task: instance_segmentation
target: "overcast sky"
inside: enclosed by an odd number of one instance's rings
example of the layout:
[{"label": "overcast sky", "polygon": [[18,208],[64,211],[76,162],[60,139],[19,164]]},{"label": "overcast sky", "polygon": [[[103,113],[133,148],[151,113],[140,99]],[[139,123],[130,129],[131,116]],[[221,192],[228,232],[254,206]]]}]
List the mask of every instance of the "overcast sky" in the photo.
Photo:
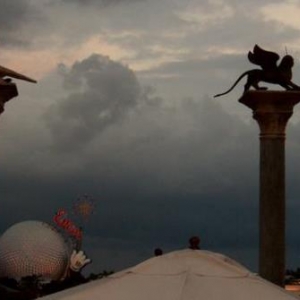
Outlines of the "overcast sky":
[{"label": "overcast sky", "polygon": [[[243,82],[229,95],[215,99],[211,95],[225,91],[243,71],[253,68],[247,60],[247,53],[256,44],[284,55],[286,50],[295,57],[294,81],[300,83],[300,1],[189,0],[0,0],[0,64],[21,72],[38,80],[38,84],[17,82],[20,95],[5,105],[5,112],[1,115],[0,152],[1,233],[15,222],[31,219],[51,222],[56,209],[64,208],[71,212],[72,205],[79,195],[90,194],[96,201],[96,210],[85,224],[84,249],[94,261],[85,271],[120,270],[152,256],[154,248],[161,247],[165,252],[186,247],[188,238],[193,235],[200,235],[204,249],[225,253],[253,270],[257,270],[258,248],[258,128],[251,116],[251,111],[237,101],[243,90]],[[299,194],[300,154],[300,109],[296,108],[288,129],[286,156],[287,178],[287,267],[300,267],[300,237],[298,233],[300,210]]]}]

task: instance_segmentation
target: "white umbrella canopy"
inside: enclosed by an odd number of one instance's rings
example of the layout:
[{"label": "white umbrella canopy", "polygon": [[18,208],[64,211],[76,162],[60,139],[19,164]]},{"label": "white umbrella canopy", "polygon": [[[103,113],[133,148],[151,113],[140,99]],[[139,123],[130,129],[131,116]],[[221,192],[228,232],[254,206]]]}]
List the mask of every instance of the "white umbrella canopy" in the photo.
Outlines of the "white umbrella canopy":
[{"label": "white umbrella canopy", "polygon": [[169,253],[164,255],[152,258],[136,266],[114,274],[105,279],[98,280],[72,288],[67,290],[41,298],[45,300],[162,300],[254,300],[285,300],[300,299],[296,296],[292,295],[281,288],[263,279],[229,258],[220,254],[207,251],[188,249]]}]

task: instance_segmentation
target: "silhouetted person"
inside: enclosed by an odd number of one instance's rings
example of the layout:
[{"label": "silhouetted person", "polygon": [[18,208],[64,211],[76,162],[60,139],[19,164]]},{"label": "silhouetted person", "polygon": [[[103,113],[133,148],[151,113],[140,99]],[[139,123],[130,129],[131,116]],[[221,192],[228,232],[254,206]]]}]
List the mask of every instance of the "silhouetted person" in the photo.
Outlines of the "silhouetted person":
[{"label": "silhouetted person", "polygon": [[190,238],[189,241],[189,248],[193,250],[199,250],[200,248],[200,238],[198,236],[194,236]]},{"label": "silhouetted person", "polygon": [[161,248],[156,248],[154,251],[154,255],[156,256],[160,256],[164,253],[163,252]]}]

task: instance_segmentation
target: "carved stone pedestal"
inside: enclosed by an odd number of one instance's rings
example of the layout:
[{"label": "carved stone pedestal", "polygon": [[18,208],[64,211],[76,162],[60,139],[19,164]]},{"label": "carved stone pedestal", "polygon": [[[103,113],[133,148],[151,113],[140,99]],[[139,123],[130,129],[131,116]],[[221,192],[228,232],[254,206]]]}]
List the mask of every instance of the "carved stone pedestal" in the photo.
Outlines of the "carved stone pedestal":
[{"label": "carved stone pedestal", "polygon": [[260,222],[260,238],[259,273],[262,277],[280,286],[284,286],[285,260],[285,130],[287,123],[293,112],[293,107],[300,102],[300,92],[296,91],[248,91],[238,100],[253,110],[253,118],[258,122],[260,129],[260,210],[259,214]]},{"label": "carved stone pedestal", "polygon": [[13,83],[0,83],[0,115],[4,110],[4,106],[6,102],[15,97],[18,96],[18,93],[16,85]]}]

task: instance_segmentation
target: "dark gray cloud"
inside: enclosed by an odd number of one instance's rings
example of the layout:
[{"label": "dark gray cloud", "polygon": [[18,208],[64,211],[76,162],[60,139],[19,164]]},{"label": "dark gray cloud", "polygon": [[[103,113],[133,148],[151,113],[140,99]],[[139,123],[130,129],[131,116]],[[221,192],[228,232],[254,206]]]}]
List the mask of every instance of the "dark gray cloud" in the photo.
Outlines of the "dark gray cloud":
[{"label": "dark gray cloud", "polygon": [[[42,13],[34,3],[30,1],[26,0],[12,1],[0,0],[0,8],[1,6],[0,15],[0,42],[2,46],[26,46],[30,44],[33,38],[34,34],[26,31],[27,25],[34,23],[41,24],[42,18]],[[27,28],[30,30],[30,27]]]},{"label": "dark gray cloud", "polygon": [[[94,261],[85,272],[125,268],[151,256],[155,247],[162,247],[165,252],[186,247],[188,236],[196,234],[201,235],[203,248],[224,253],[240,261],[255,270],[257,266],[258,226],[258,129],[254,121],[248,124],[224,111],[218,101],[206,97],[198,100],[186,99],[168,106],[163,99],[153,103],[145,101],[132,104],[128,117],[94,134],[92,143],[87,143],[78,151],[62,149],[49,150],[52,141],[33,140],[21,150],[22,157],[8,160],[5,151],[17,151],[20,132],[10,140],[11,148],[2,148],[6,133],[2,130],[4,136],[0,139],[1,155],[0,185],[3,217],[0,224],[2,230],[16,221],[32,218],[51,222],[55,209],[63,207],[69,210],[78,195],[88,193],[96,199],[97,209],[85,225],[84,248]],[[288,181],[288,229],[297,226],[297,213],[299,205],[296,196],[299,192],[297,181],[298,174],[297,139],[299,123],[289,127],[287,159]],[[104,58],[92,56],[80,62],[65,73],[65,84],[70,94],[85,90],[88,70],[94,72],[99,69],[110,74],[112,65],[128,74],[128,68]],[[297,258],[298,237],[294,229],[288,235],[289,261]],[[83,102],[98,111],[98,102]],[[80,165],[70,170],[66,167],[68,163]],[[42,119],[38,123],[47,135]],[[67,132],[73,128],[66,127],[66,136],[73,136]],[[32,127],[31,135],[40,128]],[[11,215],[12,207],[18,209]],[[58,101],[57,109],[62,107]],[[109,67],[105,68],[105,61]]]},{"label": "dark gray cloud", "polygon": [[[48,6],[47,16],[51,19],[53,27],[43,28],[44,32],[52,32],[55,41],[62,39],[66,46],[72,38],[72,45],[80,46],[77,42],[87,39],[90,33],[107,32],[107,41],[136,50],[134,59],[159,58],[166,46],[167,50],[187,48],[187,53],[151,70],[137,73],[139,80],[131,69],[102,55],[93,55],[74,64],[69,68],[62,65],[56,82],[47,78],[38,84],[36,93],[20,89],[20,97],[7,104],[5,114],[1,115],[0,161],[1,231],[16,222],[27,219],[40,219],[51,222],[53,214],[60,206],[70,210],[77,195],[88,193],[97,199],[97,210],[86,224],[84,247],[95,262],[86,270],[120,269],[151,256],[154,247],[161,247],[166,251],[186,247],[189,235],[200,234],[204,248],[225,253],[256,270],[258,233],[258,128],[254,121],[248,122],[252,113],[236,101],[242,91],[239,87],[229,97],[215,100],[201,95],[223,92],[239,74],[250,67],[244,55],[227,54],[211,57],[208,49],[234,48],[246,52],[256,43],[279,50],[282,45],[298,36],[298,32],[287,27],[276,27],[278,23],[261,21],[258,12],[259,6],[271,1],[260,2],[255,8],[250,1],[226,1],[234,7],[234,16],[220,22],[213,22],[206,28],[179,19],[173,12],[186,4],[172,1],[145,2],[141,5],[107,11],[99,9],[92,12],[61,4],[69,2],[79,5],[83,3],[90,8],[108,6],[108,1],[57,1],[61,6]],[[296,122],[289,130],[287,142],[287,165],[288,261],[297,264],[300,241],[297,232],[299,183],[298,135],[300,124]],[[26,1],[19,1],[19,5],[3,1],[10,13],[1,17],[9,23],[1,23],[11,41],[17,42],[17,29],[37,18],[33,5]],[[128,35],[118,34],[118,30],[141,30],[141,35]],[[141,82],[154,85],[159,92],[143,89]],[[138,1],[109,1],[115,4],[137,4]],[[212,12],[212,8],[205,1],[203,11]],[[20,16],[16,23],[10,23],[14,16]],[[155,45],[162,46],[162,51],[158,54]],[[249,116],[247,121],[239,119],[245,115]],[[300,119],[295,112],[294,120]]]},{"label": "dark gray cloud", "polygon": [[[151,84],[155,86],[160,93],[171,101],[179,98],[188,97],[196,98],[201,94],[205,94],[211,96],[224,91],[228,89],[238,77],[241,73],[254,67],[245,59],[245,55],[233,55],[222,55],[199,59],[193,59],[176,62],[167,63],[157,68],[146,71],[138,72],[139,77],[144,84]],[[244,81],[243,81],[227,96],[222,98],[218,98],[217,101],[225,105],[227,109],[233,113],[238,112],[241,114],[247,114],[246,108],[235,105],[235,100],[239,98],[242,92]]]},{"label": "dark gray cloud", "polygon": [[141,96],[141,90],[134,73],[126,67],[103,56],[99,55],[93,55],[88,58],[80,62],[76,62],[69,70],[61,66],[64,79],[64,86],[69,92],[68,96],[58,102],[47,114],[47,119],[52,132],[56,146],[62,145],[70,149],[81,145],[90,141],[107,127],[120,121],[126,114],[129,110],[137,105]]},{"label": "dark gray cloud", "polygon": [[[86,269],[86,272],[108,269],[118,270],[150,257],[155,247],[162,247],[165,252],[186,247],[188,237],[197,233],[201,236],[203,248],[224,253],[240,261],[256,271],[257,265],[258,231],[258,128],[254,121],[247,123],[223,109],[219,101],[206,97],[199,99],[186,98],[170,104],[165,100],[155,96],[155,91],[149,91],[145,95],[134,73],[128,68],[103,56],[93,55],[69,67],[60,68],[64,89],[59,88],[59,77],[55,81],[48,79],[48,85],[55,85],[47,88],[47,83],[42,82],[43,91],[52,94],[65,92],[66,97],[59,97],[53,105],[49,105],[40,111],[35,111],[29,107],[45,104],[41,92],[39,100],[27,98],[25,103],[13,100],[3,116],[9,116],[15,106],[24,105],[18,115],[12,115],[10,126],[6,123],[10,120],[3,118],[0,143],[1,153],[0,187],[2,203],[1,231],[16,222],[27,219],[38,219],[51,222],[54,212],[61,207],[71,210],[73,201],[80,195],[87,193],[96,199],[96,211],[85,225],[85,235],[84,248],[95,262]],[[297,196],[300,191],[297,182],[299,165],[297,140],[299,123],[289,126],[287,150],[288,224],[289,261],[295,262],[299,241],[296,230],[298,205]],[[99,122],[98,117],[104,109],[114,113],[115,107],[120,107],[122,114],[118,114],[107,123]],[[84,131],[73,127],[73,120],[82,119]],[[9,127],[17,124],[23,129],[10,132]],[[22,124],[25,120],[36,119],[31,126]],[[189,68],[182,67],[183,73],[187,75]],[[231,106],[242,106],[235,101]]]},{"label": "dark gray cloud", "polygon": [[65,3],[74,4],[82,6],[86,6],[90,5],[97,6],[109,6],[119,4],[126,4],[140,2],[144,2],[149,0],[60,0],[61,3]]},{"label": "dark gray cloud", "polygon": [[[86,270],[119,269],[151,256],[154,248],[160,246],[166,251],[186,247],[187,238],[193,234],[201,235],[204,248],[230,253],[239,245],[239,249],[250,248],[256,243],[257,222],[255,222],[257,205],[255,174],[257,167],[253,162],[258,152],[250,146],[256,143],[254,129],[226,113],[217,102],[207,98],[197,101],[190,99],[168,108],[163,103],[159,105],[145,102],[132,108],[131,116],[94,137],[94,145],[86,144],[84,150],[65,153],[49,151],[40,161],[34,153],[43,153],[49,144],[39,144],[38,140],[29,147],[22,149],[22,161],[26,160],[31,163],[21,165],[17,158],[1,168],[2,179],[0,189],[3,193],[3,212],[8,212],[13,205],[19,207],[14,216],[2,219],[2,228],[21,219],[36,218],[48,221],[58,207],[70,208],[73,200],[78,194],[89,193],[97,199],[97,210],[86,226],[85,248],[95,261],[95,266]],[[64,166],[65,161],[71,161],[80,160],[81,168],[65,173]],[[69,88],[75,92],[79,87],[72,78]],[[98,103],[93,103],[95,111]]]},{"label": "dark gray cloud", "polygon": [[[190,3],[169,1],[162,1],[146,7],[141,6],[138,10],[138,15],[133,18],[127,18],[133,11],[124,11],[126,17],[122,18],[111,24],[111,28],[122,29],[136,29],[147,30],[147,38],[144,38],[144,42],[139,44],[137,48],[147,56],[152,55],[150,46],[157,44],[166,45],[178,49],[186,47],[193,50],[198,54],[210,47],[221,48],[229,47],[233,48],[250,47],[257,43],[274,44],[282,47],[281,44],[296,38],[299,31],[273,21],[267,21],[262,19],[260,9],[265,5],[273,1],[261,1],[255,6],[253,2],[241,1],[242,2],[234,1],[217,2],[209,1],[190,1]],[[222,15],[222,11],[217,11],[225,7],[229,7],[230,12],[227,17]],[[203,18],[196,16],[198,12]],[[112,34],[111,39],[117,38]],[[176,38],[177,33],[181,38]],[[164,33],[168,32],[169,36]],[[163,28],[160,24],[164,24]]]},{"label": "dark gray cloud", "polygon": [[0,3],[1,7],[0,18],[0,25],[3,31],[4,30],[11,30],[19,26],[25,21],[26,21],[29,16],[30,6],[29,1],[25,0],[17,1],[19,2],[14,2],[3,0],[1,0]]}]

